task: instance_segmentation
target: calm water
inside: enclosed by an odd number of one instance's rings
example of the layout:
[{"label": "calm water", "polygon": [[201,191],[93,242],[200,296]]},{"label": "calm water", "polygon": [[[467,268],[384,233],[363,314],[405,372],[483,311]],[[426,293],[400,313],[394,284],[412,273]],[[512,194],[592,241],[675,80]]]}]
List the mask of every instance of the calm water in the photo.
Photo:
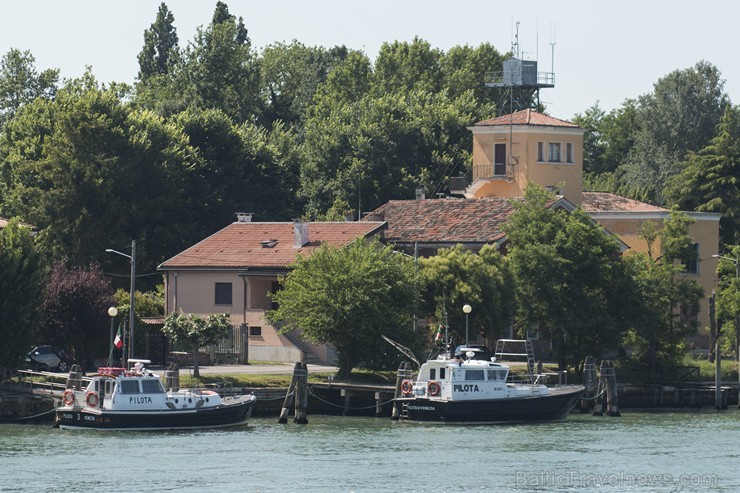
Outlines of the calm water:
[{"label": "calm water", "polygon": [[627,413],[621,418],[572,415],[565,423],[487,426],[426,425],[394,423],[387,419],[309,416],[309,425],[277,425],[276,419],[255,418],[246,426],[229,430],[161,433],[62,431],[47,425],[0,425],[0,492],[167,492],[316,492],[611,491],[615,492],[740,491],[740,411],[730,409],[719,414],[713,411],[677,413]]}]

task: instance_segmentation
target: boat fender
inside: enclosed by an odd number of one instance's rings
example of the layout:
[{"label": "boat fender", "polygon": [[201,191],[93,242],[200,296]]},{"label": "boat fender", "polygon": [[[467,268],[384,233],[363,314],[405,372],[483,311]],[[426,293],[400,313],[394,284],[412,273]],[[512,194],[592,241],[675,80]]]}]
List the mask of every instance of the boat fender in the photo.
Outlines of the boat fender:
[{"label": "boat fender", "polygon": [[99,400],[97,393],[91,391],[86,394],[86,402],[87,406],[93,408],[97,407]]},{"label": "boat fender", "polygon": [[440,384],[436,381],[429,381],[427,387],[428,395],[435,396],[439,395],[440,391]]},{"label": "boat fender", "polygon": [[411,380],[403,380],[402,384],[401,385],[401,391],[403,395],[407,396],[411,394],[413,389],[413,384]]},{"label": "boat fender", "polygon": [[71,405],[75,402],[75,398],[74,391],[73,391],[69,389],[64,391],[63,397],[63,401],[65,405]]}]

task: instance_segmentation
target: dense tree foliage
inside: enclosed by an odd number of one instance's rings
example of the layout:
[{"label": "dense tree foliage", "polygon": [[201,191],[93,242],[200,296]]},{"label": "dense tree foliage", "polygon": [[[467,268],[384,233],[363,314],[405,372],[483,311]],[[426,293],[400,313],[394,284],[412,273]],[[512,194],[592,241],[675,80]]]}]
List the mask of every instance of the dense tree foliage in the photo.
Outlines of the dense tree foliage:
[{"label": "dense tree foliage", "polygon": [[[632,282],[630,315],[631,327],[625,338],[625,344],[632,349],[634,359],[646,365],[649,371],[654,372],[660,364],[677,364],[685,348],[686,337],[695,333],[700,299],[705,295],[696,280],[680,275],[685,267],[680,261],[686,259],[692,243],[688,235],[688,228],[692,221],[684,213],[672,212],[670,218],[666,220],[662,229],[645,228],[640,232],[648,247],[648,254],[637,252],[626,257],[625,262]],[[655,257],[655,250],[652,246],[658,236],[662,242],[662,255]]]},{"label": "dense tree foliage", "polygon": [[19,224],[17,220],[11,220],[4,228],[0,228],[0,369],[14,368],[21,356],[26,354],[35,340],[43,297],[43,267],[41,258],[34,245],[30,229],[26,226]]},{"label": "dense tree foliage", "polygon": [[450,337],[458,344],[465,342],[465,316],[461,308],[467,303],[473,308],[468,318],[470,344],[479,338],[483,338],[485,343],[490,346],[498,338],[505,337],[512,321],[514,306],[514,280],[506,261],[498,252],[494,246],[488,245],[484,246],[479,253],[474,253],[458,245],[456,247],[440,250],[436,256],[419,259],[424,289],[422,299],[426,301],[421,306],[423,313],[433,314],[436,320],[447,325]]},{"label": "dense tree foliage", "polygon": [[190,345],[193,350],[194,363],[193,368],[193,374],[196,378],[200,378],[199,369],[199,351],[200,347],[217,342],[226,336],[231,327],[229,313],[215,314],[209,315],[205,318],[191,314],[183,315],[172,312],[165,320],[162,332],[174,341]]},{"label": "dense tree foliage", "polygon": [[281,325],[283,331],[300,330],[303,337],[315,342],[330,344],[336,349],[340,379],[348,377],[352,369],[359,366],[372,369],[391,369],[398,366],[399,357],[382,339],[382,334],[409,347],[416,347],[415,336],[412,329],[413,309],[416,304],[416,270],[412,261],[403,255],[394,254],[390,246],[383,247],[376,241],[358,240],[342,248],[322,246],[308,258],[299,258],[295,263],[291,273],[281,280],[282,289],[272,295],[279,308],[267,313],[271,323]]},{"label": "dense tree foliage", "polygon": [[738,264],[740,260],[740,246],[736,245],[728,248],[724,259],[721,259],[717,269],[720,280],[717,292],[717,323],[725,342],[724,347],[733,347],[736,352],[735,356],[740,362],[740,354],[738,354],[738,340],[740,336],[740,268]]},{"label": "dense tree foliage", "polygon": [[94,356],[108,355],[109,331],[109,318],[107,311],[113,301],[113,291],[110,278],[104,275],[98,266],[93,264],[88,267],[69,267],[62,262],[58,262],[53,265],[49,278],[46,283],[46,291],[42,309],[43,314],[40,326],[40,334],[43,341],[62,347],[84,368],[92,368]]},{"label": "dense tree foliage", "polygon": [[0,129],[6,121],[13,117],[20,107],[31,102],[39,97],[52,98],[57,86],[59,71],[55,69],[48,69],[38,73],[35,67],[35,59],[29,51],[21,51],[17,49],[12,49],[0,59]]},{"label": "dense tree foliage", "polygon": [[691,68],[674,71],[656,82],[652,91],[633,100],[627,100],[622,107],[606,114],[596,105],[574,119],[586,130],[584,146],[584,168],[586,172],[586,186],[591,189],[599,189],[617,192],[639,199],[660,204],[666,204],[665,189],[669,182],[681,169],[679,163],[685,160],[688,153],[704,148],[715,135],[716,128],[729,102],[719,70],[707,61],[701,61]]},{"label": "dense tree foliage", "polygon": [[684,210],[695,210],[705,212],[722,212],[721,225],[722,239],[725,244],[740,243],[740,108],[728,106],[718,126],[717,134],[708,145],[695,153],[689,153],[687,161],[681,163],[682,170],[673,178],[667,196]]},{"label": "dense tree foliage", "polygon": [[508,256],[516,281],[517,297],[517,326],[521,332],[534,328],[555,341],[554,352],[561,367],[579,366],[587,355],[600,355],[603,351],[617,346],[620,336],[628,327],[626,319],[628,304],[624,303],[629,292],[616,240],[595,223],[580,209],[570,212],[550,206],[554,198],[540,186],[528,185],[523,201],[514,203],[516,210],[504,227],[510,244]]}]

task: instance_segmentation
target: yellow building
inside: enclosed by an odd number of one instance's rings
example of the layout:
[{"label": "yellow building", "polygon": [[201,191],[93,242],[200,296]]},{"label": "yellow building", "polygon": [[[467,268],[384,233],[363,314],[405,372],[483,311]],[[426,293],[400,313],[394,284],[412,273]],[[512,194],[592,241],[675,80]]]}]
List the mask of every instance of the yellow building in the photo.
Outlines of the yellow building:
[{"label": "yellow building", "polygon": [[[596,221],[635,251],[645,251],[647,246],[637,233],[639,226],[646,221],[654,221],[659,228],[670,214],[669,210],[609,193],[582,192],[583,156],[583,129],[574,124],[527,109],[477,123],[469,128],[473,135],[473,163],[472,182],[451,192],[461,193],[467,198],[500,197],[522,197],[528,183],[536,183],[555,192],[574,204],[579,205]],[[687,267],[685,275],[694,277],[709,297],[717,282],[716,272],[719,241],[719,222],[721,214],[686,212],[695,221],[689,230],[697,250],[697,261]],[[699,320],[700,334],[705,334],[709,325],[708,298],[702,299],[702,307]],[[660,255],[661,246],[659,242],[654,247],[654,255]]]}]

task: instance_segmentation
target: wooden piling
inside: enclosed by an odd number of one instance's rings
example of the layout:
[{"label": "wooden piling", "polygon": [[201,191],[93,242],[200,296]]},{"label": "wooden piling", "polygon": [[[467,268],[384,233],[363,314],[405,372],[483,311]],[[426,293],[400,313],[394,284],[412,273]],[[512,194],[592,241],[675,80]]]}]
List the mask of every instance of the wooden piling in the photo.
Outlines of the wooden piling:
[{"label": "wooden piling", "polygon": [[[617,389],[615,368],[611,361],[606,361],[606,367],[602,363],[602,368],[606,373],[605,377],[606,381],[607,407],[607,415],[614,417],[622,416],[619,411]],[[604,378],[604,376],[602,372],[602,378]]]},{"label": "wooden piling", "polygon": [[591,410],[594,406],[594,398],[597,393],[598,383],[596,366],[594,358],[591,356],[587,356],[584,362],[583,379],[583,383],[585,390],[584,396],[580,402],[580,413],[586,413],[591,412]]},{"label": "wooden piling", "polygon": [[296,372],[302,369],[302,362],[296,362],[294,368],[292,378],[286,394],[284,402],[278,421],[279,424],[287,424],[287,417],[294,398],[296,385],[296,381],[297,377]]},{"label": "wooden piling", "polygon": [[593,416],[603,416],[605,408],[605,396],[606,380],[605,375],[606,361],[602,360],[599,370],[599,376],[595,404],[593,412]]},{"label": "wooden piling", "polygon": [[296,393],[295,398],[295,412],[294,423],[301,424],[307,424],[308,422],[307,416],[308,390],[307,382],[308,372],[307,365],[304,363],[296,363],[296,368],[294,371]]}]

